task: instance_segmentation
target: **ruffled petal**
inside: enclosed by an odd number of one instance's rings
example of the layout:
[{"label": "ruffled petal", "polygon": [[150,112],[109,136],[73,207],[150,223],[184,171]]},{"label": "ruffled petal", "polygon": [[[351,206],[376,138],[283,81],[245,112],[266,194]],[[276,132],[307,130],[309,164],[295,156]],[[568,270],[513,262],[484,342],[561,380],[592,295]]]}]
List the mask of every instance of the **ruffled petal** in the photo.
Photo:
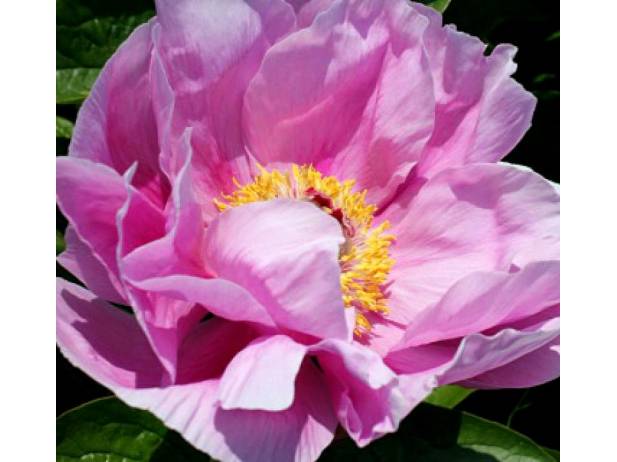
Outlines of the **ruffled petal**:
[{"label": "ruffled petal", "polygon": [[152,46],[150,37],[152,24],[151,22],[138,27],[120,47],[104,67],[93,87],[90,95],[81,107],[73,133],[69,150],[69,156],[85,159],[105,164],[122,174],[137,161],[138,166],[134,179],[136,187],[159,205],[164,203],[169,192],[169,183],[159,167],[159,147],[157,141],[157,127],[152,107],[153,101],[149,71]]},{"label": "ruffled petal", "polygon": [[496,162],[505,156],[517,144],[529,127],[537,99],[510,77],[516,69],[513,59],[517,49],[509,45],[498,45],[488,57],[483,54],[487,46],[477,38],[458,31],[452,26],[442,27],[441,15],[422,5],[415,4],[414,8],[426,15],[431,21],[425,37],[425,46],[433,76],[436,103],[435,126],[419,165],[419,175],[429,178],[444,169],[476,162]]},{"label": "ruffled petal", "polygon": [[316,370],[312,367],[306,366],[301,369],[296,382],[296,394],[293,404],[287,410],[276,412],[241,410],[224,410],[217,405],[219,380],[212,380],[160,389],[141,390],[134,392],[125,389],[118,395],[129,404],[149,410],[165,422],[167,426],[180,432],[189,442],[215,459],[230,462],[270,462],[274,460],[286,460],[298,462],[313,462],[332,440],[336,426],[336,419],[327,400],[317,398],[327,393]]},{"label": "ruffled petal", "polygon": [[56,322],[57,342],[62,352],[72,364],[79,368],[95,379],[113,390],[121,388],[139,388],[159,386],[169,382],[164,370],[150,346],[135,319],[130,315],[108,304],[80,286],[58,279],[57,284],[57,311]]},{"label": "ruffled petal", "polygon": [[534,261],[559,260],[559,196],[551,184],[536,174],[500,164],[476,164],[443,172],[424,185],[409,202],[398,197],[380,218],[393,222],[392,233],[397,237],[391,252],[396,262],[391,273],[391,279],[389,304],[391,309],[389,316],[392,320],[407,324],[420,312],[439,300],[455,282],[475,271],[515,271]]},{"label": "ruffled petal", "polygon": [[339,247],[344,241],[339,223],[312,204],[307,202],[280,199],[270,201],[252,203],[223,212],[209,225],[206,238],[205,261],[210,271],[219,278],[228,280],[244,288],[267,309],[274,321],[281,327],[320,338],[331,337],[349,339],[351,334],[342,301],[338,257]]}]

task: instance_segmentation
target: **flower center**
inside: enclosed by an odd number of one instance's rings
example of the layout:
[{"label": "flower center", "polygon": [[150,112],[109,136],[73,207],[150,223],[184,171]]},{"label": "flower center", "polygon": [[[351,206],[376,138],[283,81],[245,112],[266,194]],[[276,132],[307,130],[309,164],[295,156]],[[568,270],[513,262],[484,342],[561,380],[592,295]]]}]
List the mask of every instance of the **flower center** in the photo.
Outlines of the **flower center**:
[{"label": "flower center", "polygon": [[341,271],[341,287],[344,305],[347,309],[353,306],[356,310],[355,336],[361,337],[370,333],[372,326],[370,319],[388,313],[387,298],[385,291],[385,286],[389,272],[395,261],[390,257],[389,248],[395,236],[385,233],[390,224],[386,221],[377,226],[372,227],[373,217],[377,206],[365,203],[366,191],[352,192],[355,180],[348,180],[341,182],[333,176],[324,176],[311,165],[300,166],[292,164],[290,171],[284,172],[276,170],[268,171],[260,166],[260,174],[255,177],[252,183],[241,185],[234,179],[237,188],[232,194],[223,195],[221,199],[215,199],[215,203],[220,211],[258,201],[265,201],[278,198],[286,198],[310,201],[337,220],[341,225],[346,241],[342,247],[339,256]]}]

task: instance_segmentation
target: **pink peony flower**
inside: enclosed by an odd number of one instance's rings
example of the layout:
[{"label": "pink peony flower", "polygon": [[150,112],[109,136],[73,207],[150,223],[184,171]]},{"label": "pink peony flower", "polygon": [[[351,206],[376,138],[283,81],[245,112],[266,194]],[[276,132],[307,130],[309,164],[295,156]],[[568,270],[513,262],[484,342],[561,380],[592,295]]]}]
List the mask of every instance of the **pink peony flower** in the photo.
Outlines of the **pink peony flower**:
[{"label": "pink peony flower", "polygon": [[[514,147],[529,126],[536,99],[512,79],[514,47],[499,45],[487,57],[483,42],[441,24],[441,15],[423,6],[402,1],[158,0],[156,18],[138,28],[107,63],[79,115],[68,157],[57,160],[57,202],[70,223],[66,233],[67,250],[58,258],[87,288],[58,279],[57,336],[62,353],[73,363],[134,407],[147,408],[198,448],[223,461],[314,461],[330,442],[339,425],[361,446],[391,431],[435,386],[457,382],[477,388],[529,387],[558,376],[559,296],[559,195],[553,185],[529,170],[497,162]],[[111,304],[130,305],[133,316]]]}]

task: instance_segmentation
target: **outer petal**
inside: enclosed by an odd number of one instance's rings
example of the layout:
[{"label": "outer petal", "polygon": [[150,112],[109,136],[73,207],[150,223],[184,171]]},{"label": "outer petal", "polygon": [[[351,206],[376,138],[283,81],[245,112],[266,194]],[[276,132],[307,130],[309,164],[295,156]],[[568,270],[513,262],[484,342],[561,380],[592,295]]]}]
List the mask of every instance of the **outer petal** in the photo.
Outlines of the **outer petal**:
[{"label": "outer petal", "polygon": [[392,282],[390,293],[391,319],[407,323],[418,313],[439,300],[456,281],[473,272],[490,270],[513,271],[533,261],[559,259],[559,197],[550,183],[535,174],[504,165],[490,164],[476,164],[444,172],[425,184],[408,204],[400,196],[383,214],[382,219],[389,218],[394,224],[392,230],[397,239],[391,251],[396,263],[391,273]]},{"label": "outer petal", "polygon": [[295,380],[305,355],[307,348],[282,335],[278,335],[270,337],[259,338],[237,354],[227,367],[220,383],[219,394],[222,409],[234,409],[279,411],[289,408],[293,402],[294,396]]},{"label": "outer petal", "polygon": [[266,202],[251,203],[222,213],[207,229],[205,257],[208,267],[213,274],[243,287],[255,297],[269,312],[272,318],[279,326],[321,338],[327,337],[350,338],[351,329],[346,320],[340,289],[340,271],[338,261],[339,246],[344,242],[340,226],[337,221],[310,203],[279,199]]},{"label": "outer petal", "polygon": [[395,373],[384,364],[380,356],[368,348],[359,345],[333,340],[327,340],[310,348],[324,371],[331,398],[341,424],[358,445],[364,446],[376,438],[396,430],[400,422],[411,410],[417,404],[429,394],[434,383],[430,375],[421,376],[416,380],[403,379],[401,383]]},{"label": "outer petal", "polygon": [[214,458],[228,462],[267,462],[278,460],[301,462],[313,462],[332,440],[336,426],[336,419],[327,400],[317,398],[327,393],[315,369],[311,367],[303,367],[297,379],[296,397],[292,406],[285,411],[275,412],[239,410],[222,410],[216,403],[219,381],[213,380],[161,389],[141,390],[137,392],[126,390],[119,394],[129,404],[149,410],[163,420],[167,426],[180,432],[188,441]]},{"label": "outer petal", "polygon": [[505,388],[526,388],[536,386],[552,380],[558,377],[560,372],[560,364],[559,337],[542,347],[504,366],[497,368],[476,376],[464,382],[465,385],[474,388],[488,389]]},{"label": "outer petal", "polygon": [[80,159],[63,157],[57,159],[57,171],[56,184],[58,205],[71,224],[78,237],[90,248],[95,256],[109,272],[112,283],[116,290],[122,293],[122,287],[118,280],[118,267],[116,259],[116,247],[118,243],[118,233],[116,227],[116,215],[128,196],[121,176],[107,166]]},{"label": "outer petal", "polygon": [[[507,328],[498,330],[494,335],[488,335],[477,333],[464,337],[460,343],[452,342],[444,342],[408,348],[390,353],[386,359],[386,363],[396,371],[406,373],[426,373],[435,374],[438,378],[440,385],[459,382],[466,382],[489,371],[501,368],[522,358],[550,344],[559,336],[559,318],[553,318],[522,329]],[[556,368],[552,365],[549,369],[551,377]]]},{"label": "outer petal", "polygon": [[152,350],[134,318],[130,315],[102,301],[85,289],[61,279],[57,279],[57,340],[61,350],[71,363],[105,385],[115,390],[120,387],[137,388],[158,386],[164,383],[164,370]]},{"label": "outer petal", "polygon": [[149,74],[151,48],[151,22],[137,28],[116,52],[104,67],[93,88],[91,94],[84,103],[79,113],[69,149],[69,155],[106,164],[122,174],[136,161],[139,165],[134,179],[136,186],[158,204],[163,204],[170,189],[167,180],[160,170],[158,162],[159,151],[156,126],[152,105],[151,84]]},{"label": "outer petal", "polygon": [[[402,2],[333,2],[322,10],[309,27],[287,37],[269,50],[258,73],[252,81],[245,95],[244,121],[250,146],[260,163],[314,163],[320,170],[356,179],[360,188],[369,188],[369,200],[379,201],[392,192],[403,179],[420,153],[431,132],[434,106],[430,73],[421,43],[422,32],[428,21]],[[404,77],[405,85],[398,81]]]},{"label": "outer petal", "polygon": [[115,277],[113,277],[92,251],[79,237],[70,224],[65,233],[66,250],[57,257],[59,263],[79,279],[96,295],[104,300],[110,301],[115,303],[124,304],[128,303],[122,294],[124,291]]},{"label": "outer petal", "polygon": [[423,5],[415,4],[414,8],[426,15],[431,24],[425,35],[425,45],[429,59],[435,87],[436,113],[435,127],[419,166],[420,176],[431,177],[443,169],[475,162],[494,162],[504,157],[518,142],[529,127],[536,100],[532,94],[526,91],[509,76],[517,69],[512,60],[517,49],[508,45],[498,45],[489,56],[484,56],[486,45],[476,38],[458,31],[452,26],[441,27],[441,16]]},{"label": "outer petal", "polygon": [[416,346],[463,336],[477,332],[482,332],[495,326],[502,325],[532,316],[547,308],[559,303],[559,261],[532,263],[516,273],[484,272],[473,273],[456,283],[435,306],[429,308],[420,313],[409,326],[401,343],[406,346]]},{"label": "outer petal", "polygon": [[194,158],[197,174],[195,178],[204,208],[213,214],[211,199],[233,188],[232,178],[248,179],[249,160],[242,138],[240,118],[243,94],[250,79],[259,67],[264,52],[270,45],[294,27],[295,16],[291,7],[281,0],[269,1],[257,0],[239,1],[160,0],[156,2],[158,23],[152,30],[155,47],[151,71],[155,82],[156,99],[155,106],[159,128],[159,137],[163,150],[161,161],[163,167],[172,177],[177,173],[175,157],[176,144],[188,122],[194,129],[194,136],[191,141],[196,153]]}]

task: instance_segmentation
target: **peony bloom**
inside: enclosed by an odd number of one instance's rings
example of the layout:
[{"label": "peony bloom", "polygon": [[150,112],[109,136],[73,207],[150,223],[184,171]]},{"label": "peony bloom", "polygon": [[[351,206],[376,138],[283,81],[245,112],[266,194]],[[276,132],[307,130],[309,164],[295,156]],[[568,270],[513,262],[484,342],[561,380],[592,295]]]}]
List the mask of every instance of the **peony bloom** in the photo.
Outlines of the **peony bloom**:
[{"label": "peony bloom", "polygon": [[[500,162],[529,128],[536,99],[512,79],[514,47],[499,45],[487,56],[483,42],[441,24],[441,16],[428,8],[404,1],[158,0],[156,18],[136,29],[106,65],[78,116],[68,157],[57,160],[57,202],[69,221],[61,263],[87,287],[57,280],[57,339],[62,352],[73,363],[131,405],[150,410],[198,448],[223,461],[313,461],[332,440],[338,425],[361,446],[391,431],[435,386],[457,382],[478,388],[529,387],[558,376],[559,296],[559,194],[553,185],[531,171]],[[113,304],[131,306],[131,314]]]}]

